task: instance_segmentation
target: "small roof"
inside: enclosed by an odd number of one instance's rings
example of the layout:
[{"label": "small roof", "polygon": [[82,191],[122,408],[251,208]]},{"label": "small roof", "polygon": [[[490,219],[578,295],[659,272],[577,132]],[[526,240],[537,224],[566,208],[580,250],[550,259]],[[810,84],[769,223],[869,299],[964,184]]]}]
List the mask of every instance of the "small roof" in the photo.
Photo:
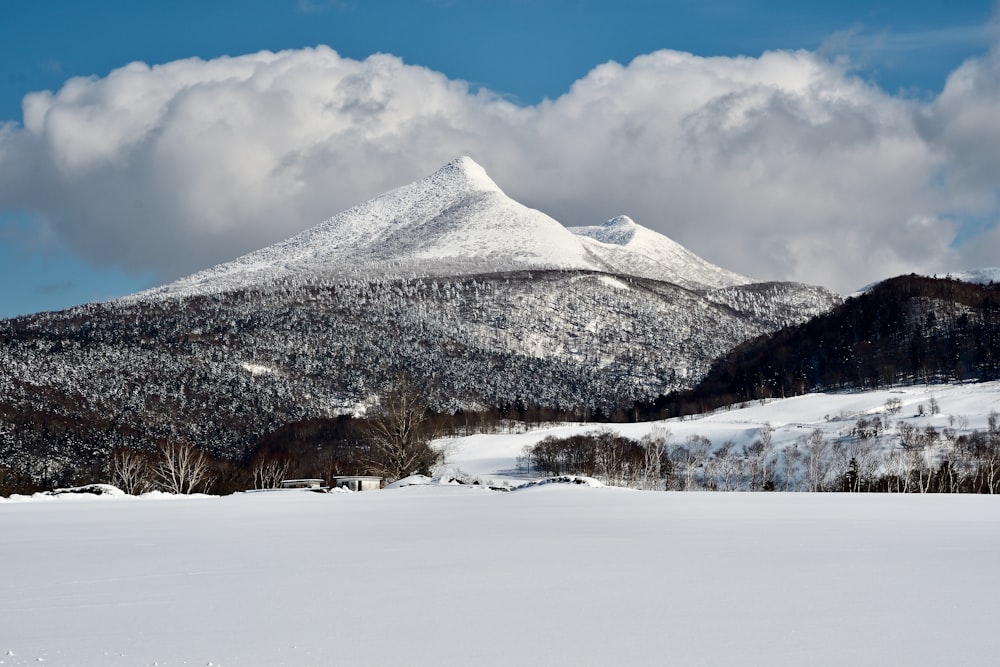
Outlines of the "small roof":
[{"label": "small roof", "polygon": [[344,476],[335,476],[331,477],[331,480],[380,480],[384,479],[380,476],[358,475],[348,475]]}]

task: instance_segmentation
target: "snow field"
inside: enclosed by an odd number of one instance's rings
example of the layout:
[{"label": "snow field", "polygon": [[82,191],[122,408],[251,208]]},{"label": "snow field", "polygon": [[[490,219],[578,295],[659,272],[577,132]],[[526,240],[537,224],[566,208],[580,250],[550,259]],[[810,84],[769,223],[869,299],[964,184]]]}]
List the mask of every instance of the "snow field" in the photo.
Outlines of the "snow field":
[{"label": "snow field", "polygon": [[5,665],[308,665],[357,663],[418,665],[691,664],[987,664],[1000,647],[995,625],[1000,608],[995,592],[1000,582],[1000,503],[988,496],[670,493],[552,484],[506,493],[460,486],[422,486],[357,494],[276,493],[197,498],[64,496],[0,505],[0,660]]},{"label": "snow field", "polygon": [[[358,662],[389,665],[614,664],[784,665],[989,664],[1000,648],[995,622],[1000,616],[1000,504],[994,496],[655,492],[551,483],[503,493],[472,486],[427,484],[360,494],[319,494],[292,491],[215,497],[75,495],[0,498],[0,665],[308,665]],[[746,444],[769,422],[777,449],[818,428],[833,438],[860,416],[878,414],[892,397],[903,406],[893,420],[984,429],[989,411],[1000,409],[1000,383],[901,388],[862,394],[817,394],[655,424],[609,425],[635,439],[659,426],[670,429],[673,442],[694,434]],[[516,464],[523,447],[549,434],[566,435],[600,427],[585,423],[515,434],[484,435],[440,441],[449,451],[452,469],[504,484],[525,481]],[[933,397],[940,412],[918,415]]]},{"label": "snow field", "polygon": [[[809,394],[787,399],[748,403],[743,407],[735,407],[700,416],[654,422],[611,424],[562,424],[515,434],[502,433],[443,439],[436,442],[448,452],[449,471],[500,483],[523,481],[525,475],[517,468],[517,460],[526,446],[535,444],[548,435],[563,437],[608,428],[630,438],[639,439],[651,433],[655,426],[669,430],[671,443],[683,443],[687,437],[694,435],[708,437],[716,448],[727,440],[733,440],[737,449],[752,443],[766,424],[774,428],[773,441],[776,450],[793,445],[797,439],[818,429],[830,440],[840,437],[855,424],[858,418],[884,414],[888,399],[900,400],[900,413],[888,417],[893,424],[903,422],[921,428],[931,424],[939,430],[948,427],[964,433],[974,429],[985,430],[989,413],[1000,410],[1000,382],[963,384],[922,385],[856,393]],[[938,403],[938,412],[930,415],[929,406],[932,399]],[[919,414],[920,406],[924,406],[924,415]]]}]

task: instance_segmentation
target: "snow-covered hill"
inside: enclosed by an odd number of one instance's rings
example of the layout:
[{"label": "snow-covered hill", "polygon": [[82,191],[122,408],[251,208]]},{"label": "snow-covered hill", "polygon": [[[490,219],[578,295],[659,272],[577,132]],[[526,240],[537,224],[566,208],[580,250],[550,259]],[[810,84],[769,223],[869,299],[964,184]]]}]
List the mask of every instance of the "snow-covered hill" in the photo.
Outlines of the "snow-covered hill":
[{"label": "snow-covered hill", "polygon": [[965,282],[986,285],[993,283],[1000,283],[1000,267],[983,267],[985,268],[974,269],[962,272],[948,274],[947,277]]},{"label": "snow-covered hill", "polygon": [[[64,312],[42,314],[0,324],[0,417],[17,426],[6,436],[0,432],[0,456],[46,474],[71,469],[78,456],[101,457],[114,446],[138,446],[175,436],[230,457],[287,422],[347,414],[405,374],[428,383],[435,406],[448,410],[471,406],[532,406],[610,413],[673,390],[691,387],[719,356],[740,342],[824,311],[837,299],[821,289],[797,306],[802,286],[786,285],[728,287],[725,294],[702,295],[668,283],[582,271],[529,271],[477,276],[302,283],[202,296],[144,299],[90,305]],[[40,452],[59,452],[58,460],[35,466],[34,457]]]},{"label": "snow-covered hill", "polygon": [[507,197],[474,160],[459,157],[426,178],[347,210],[295,237],[162,287],[112,302],[0,322],[0,417],[14,426],[0,436],[0,455],[33,479],[62,484],[82,465],[100,465],[113,447],[142,448],[164,438],[180,438],[223,457],[238,457],[269,433],[289,423],[350,413],[404,377],[421,378],[435,407],[444,410],[490,407],[502,410],[536,408],[611,415],[672,391],[692,387],[721,355],[742,342],[824,312],[841,301],[825,289],[789,283],[756,283],[706,262],[670,240],[621,217],[596,228],[572,229]]},{"label": "snow-covered hill", "polygon": [[[706,452],[708,459],[698,473],[710,474],[713,453],[730,446],[729,455],[739,454],[759,439],[763,428],[769,428],[774,461],[784,461],[783,452],[806,456],[805,440],[817,431],[829,445],[825,452],[824,470],[831,480],[842,474],[850,457],[858,455],[858,422],[862,423],[875,453],[885,457],[883,463],[892,463],[896,454],[935,465],[954,449],[956,439],[988,430],[991,413],[1000,412],[1000,381],[978,383],[958,383],[897,387],[864,392],[813,393],[791,398],[750,403],[705,414],[660,421],[625,424],[558,424],[514,434],[484,434],[438,440],[437,445],[448,452],[449,460],[445,473],[470,475],[494,483],[518,483],[535,475],[518,464],[526,448],[549,436],[564,437],[583,434],[603,428],[636,440],[652,435],[658,428],[674,445],[684,445],[693,437],[706,438],[712,443]],[[795,478],[778,480],[777,489],[791,490],[804,487],[804,460],[794,459]],[[935,434],[935,439],[920,439],[920,452],[912,444],[904,451],[900,438],[905,433]]]},{"label": "snow-covered hill", "polygon": [[387,193],[345,211],[292,238],[137,296],[191,296],[269,284],[282,280],[310,280],[339,277],[419,277],[484,274],[523,270],[577,270],[598,271],[670,282],[691,289],[711,289],[749,283],[748,279],[710,264],[668,238],[642,227],[623,215],[597,227],[567,228],[547,215],[508,198],[479,165],[469,157],[459,157],[425,178]]}]

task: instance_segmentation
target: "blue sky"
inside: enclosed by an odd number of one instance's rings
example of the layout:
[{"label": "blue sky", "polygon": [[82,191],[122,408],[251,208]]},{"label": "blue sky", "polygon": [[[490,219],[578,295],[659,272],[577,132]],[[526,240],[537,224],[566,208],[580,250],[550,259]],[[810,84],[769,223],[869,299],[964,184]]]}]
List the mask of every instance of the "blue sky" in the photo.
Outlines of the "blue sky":
[{"label": "blue sky", "polygon": [[[991,1],[928,0],[904,2],[845,1],[825,3],[736,0],[620,1],[556,0],[423,0],[371,2],[327,0],[212,2],[80,2],[7,0],[0,23],[0,124],[8,121],[8,156],[23,130],[22,99],[34,91],[58,91],[70,77],[91,76],[101,79],[134,60],[156,65],[195,56],[209,62],[221,57],[326,45],[346,59],[361,60],[380,51],[470,85],[471,93],[484,87],[519,108],[533,107],[545,98],[557,99],[598,65],[613,60],[627,66],[635,57],[667,49],[703,56],[758,57],[766,51],[803,49],[829,61],[846,56],[851,62],[843,76],[874,84],[889,102],[930,104],[942,92],[947,76],[967,60],[989,53],[994,35],[990,25],[997,6]],[[32,198],[23,198],[0,181],[0,317],[57,308],[128,293],[173,277],[191,267],[125,259],[82,242],[68,230],[86,225],[103,230],[95,212],[77,221],[72,200],[53,210],[38,201],[59,196],[58,184]],[[992,224],[994,209],[987,191],[950,193],[948,204],[928,204],[929,218],[964,205],[967,217]],[[572,211],[564,198],[550,201],[527,185],[520,187],[529,203],[549,212]],[[683,228],[668,230],[682,241],[698,238]],[[773,242],[794,249],[797,241],[784,233]],[[330,202],[331,209],[357,203],[346,196]],[[919,225],[921,211],[907,211],[907,220]],[[278,240],[286,230],[276,230],[264,240]],[[358,196],[379,192],[357,187]],[[37,178],[56,178],[42,169]],[[105,229],[112,247],[114,229]],[[10,157],[5,169],[18,169]],[[230,258],[219,249],[218,261]]]}]

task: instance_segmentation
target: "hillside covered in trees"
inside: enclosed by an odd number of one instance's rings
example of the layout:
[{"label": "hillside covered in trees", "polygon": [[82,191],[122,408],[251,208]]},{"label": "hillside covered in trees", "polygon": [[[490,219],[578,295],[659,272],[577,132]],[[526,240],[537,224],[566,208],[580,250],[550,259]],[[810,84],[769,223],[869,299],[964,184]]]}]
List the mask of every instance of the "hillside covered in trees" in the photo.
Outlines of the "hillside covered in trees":
[{"label": "hillside covered in trees", "polygon": [[245,458],[262,437],[290,423],[360,413],[404,375],[419,380],[431,406],[438,412],[500,410],[519,415],[531,410],[624,418],[633,404],[670,390],[688,387],[708,370],[713,360],[737,343],[829,308],[838,298],[822,289],[792,284],[754,284],[698,293],[668,283],[582,271],[531,271],[472,276],[274,284],[266,288],[174,298],[130,299],[0,322],[0,425],[0,460],[43,484],[71,482],[78,470],[103,466],[114,448],[148,450],[164,439],[181,440],[224,460]]},{"label": "hillside covered in trees", "polygon": [[792,396],[814,391],[861,390],[904,384],[956,381],[986,381],[1000,378],[1000,285],[982,285],[944,278],[933,278],[910,275],[884,281],[807,322],[747,341],[720,358],[694,389],[674,393],[638,409],[645,416],[687,414],[750,400]]}]

